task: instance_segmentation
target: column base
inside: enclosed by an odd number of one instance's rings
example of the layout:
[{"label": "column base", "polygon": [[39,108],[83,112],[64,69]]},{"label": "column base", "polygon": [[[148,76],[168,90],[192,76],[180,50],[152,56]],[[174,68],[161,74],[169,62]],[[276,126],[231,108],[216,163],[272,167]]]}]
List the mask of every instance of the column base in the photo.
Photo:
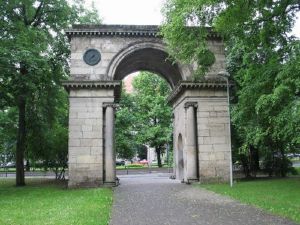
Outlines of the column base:
[{"label": "column base", "polygon": [[186,182],[185,180],[185,183],[188,184],[199,182],[199,179],[197,178],[188,178]]},{"label": "column base", "polygon": [[69,180],[68,183],[68,188],[72,189],[79,188],[94,188],[103,186],[103,182],[101,181],[89,181],[77,182],[73,182]]},{"label": "column base", "polygon": [[119,182],[104,182],[103,185],[103,187],[115,187],[119,185]]},{"label": "column base", "polygon": [[104,181],[103,186],[106,187],[115,187],[119,185],[120,185],[120,180],[117,176],[115,179],[115,181]]}]

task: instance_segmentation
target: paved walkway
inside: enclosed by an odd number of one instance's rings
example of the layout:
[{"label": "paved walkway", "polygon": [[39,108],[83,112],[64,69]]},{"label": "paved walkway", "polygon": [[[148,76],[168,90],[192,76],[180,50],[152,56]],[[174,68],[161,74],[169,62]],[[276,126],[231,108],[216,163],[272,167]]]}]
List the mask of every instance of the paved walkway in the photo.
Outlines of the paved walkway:
[{"label": "paved walkway", "polygon": [[230,199],[199,188],[194,187],[191,185],[182,184],[177,181],[168,179],[169,174],[148,174],[144,175],[129,175],[119,176],[121,185],[115,188],[114,195],[114,201],[112,213],[111,225],[207,225],[279,225],[283,224],[288,225],[292,225],[293,223],[284,219],[271,215],[260,210],[237,202]]}]

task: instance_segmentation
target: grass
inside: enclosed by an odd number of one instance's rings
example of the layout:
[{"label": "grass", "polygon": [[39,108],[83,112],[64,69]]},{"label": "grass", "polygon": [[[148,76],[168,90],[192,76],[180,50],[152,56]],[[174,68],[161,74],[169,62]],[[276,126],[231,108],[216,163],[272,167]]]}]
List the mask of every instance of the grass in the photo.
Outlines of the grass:
[{"label": "grass", "polygon": [[76,225],[108,225],[109,218],[112,202],[112,190],[105,188],[83,189],[66,189],[65,183],[44,179],[33,179],[27,180],[27,186],[23,187],[15,187],[14,185],[15,179],[0,179],[0,203],[1,207],[0,214],[0,224],[11,225]]},{"label": "grass", "polygon": [[[147,169],[149,168],[148,165],[136,164],[130,164],[125,167],[126,166],[116,166],[116,169],[119,170],[134,169]],[[154,165],[152,164],[150,168],[160,168],[156,165],[158,164],[155,165],[154,163]],[[167,164],[164,164],[162,168],[169,168],[172,166],[168,166]]]},{"label": "grass", "polygon": [[217,193],[229,196],[241,202],[255,206],[266,210],[274,214],[282,216],[292,220],[300,224],[300,178],[288,178],[286,179],[269,179],[263,180],[243,181],[235,183],[232,188],[227,184],[209,184],[201,185],[199,186]]}]

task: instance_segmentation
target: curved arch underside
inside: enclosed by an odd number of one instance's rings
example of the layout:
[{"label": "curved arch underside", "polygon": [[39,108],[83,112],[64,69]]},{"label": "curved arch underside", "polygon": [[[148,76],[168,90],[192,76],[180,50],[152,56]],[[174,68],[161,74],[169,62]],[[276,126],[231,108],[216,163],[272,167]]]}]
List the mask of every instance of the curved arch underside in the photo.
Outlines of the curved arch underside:
[{"label": "curved arch underside", "polygon": [[170,85],[173,90],[175,86],[182,78],[177,64],[173,64],[168,58],[168,54],[164,51],[152,48],[145,48],[143,49],[139,49],[131,53],[124,58],[122,60],[118,65],[115,72],[114,76],[114,80],[121,80],[131,73],[138,71],[144,70],[153,72],[165,78]]}]

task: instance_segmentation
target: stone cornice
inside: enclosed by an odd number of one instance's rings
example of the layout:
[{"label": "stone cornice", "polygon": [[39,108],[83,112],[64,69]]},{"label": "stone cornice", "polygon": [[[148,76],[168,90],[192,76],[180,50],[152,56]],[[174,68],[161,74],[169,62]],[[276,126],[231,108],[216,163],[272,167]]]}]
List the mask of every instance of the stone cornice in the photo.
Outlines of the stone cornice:
[{"label": "stone cornice", "polygon": [[169,103],[173,103],[179,97],[182,92],[186,90],[197,89],[218,89],[222,88],[223,89],[227,87],[227,85],[225,82],[221,82],[216,80],[215,81],[211,80],[205,80],[203,81],[196,82],[188,81],[182,81],[177,84],[169,96],[167,100]]},{"label": "stone cornice", "polygon": [[101,88],[111,89],[122,86],[120,81],[81,81],[69,80],[67,81],[62,81],[62,84],[67,91],[68,91],[71,89],[103,89]]},{"label": "stone cornice", "polygon": [[[66,31],[67,36],[70,38],[74,36],[111,36],[132,37],[156,37],[161,38],[160,31],[159,33],[160,27],[156,25],[72,25],[74,26],[70,29]],[[209,37],[211,38],[215,38],[219,39],[221,38],[219,34],[215,32],[211,31],[211,29],[207,28],[209,32]],[[190,27],[190,29],[194,29],[196,27]]]}]

